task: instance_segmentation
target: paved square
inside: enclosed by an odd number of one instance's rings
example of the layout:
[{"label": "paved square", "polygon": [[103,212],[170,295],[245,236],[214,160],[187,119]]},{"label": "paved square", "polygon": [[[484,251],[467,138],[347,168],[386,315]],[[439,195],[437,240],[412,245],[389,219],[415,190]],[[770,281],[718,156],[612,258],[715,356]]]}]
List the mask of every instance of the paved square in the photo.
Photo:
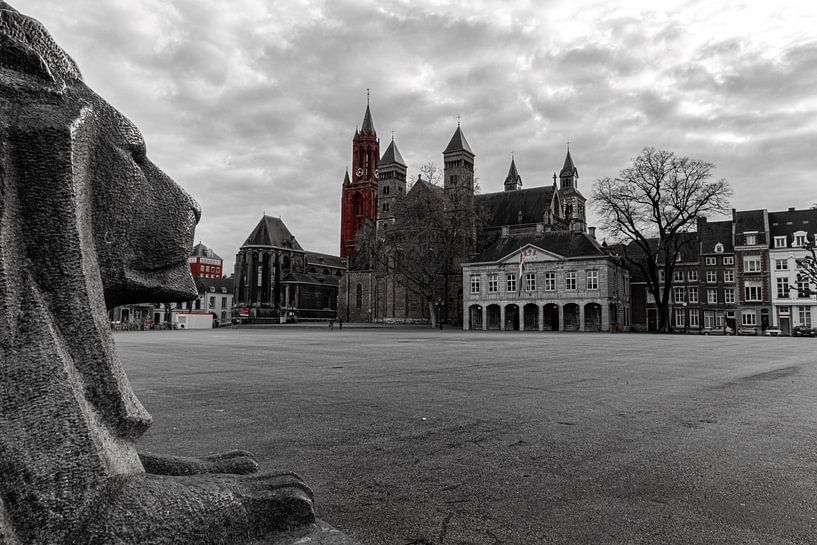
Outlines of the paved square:
[{"label": "paved square", "polygon": [[118,349],[136,391],[156,421],[139,445],[143,449],[190,456],[243,447],[257,454],[263,469],[287,468],[298,472],[315,488],[319,516],[367,545],[592,543],[597,544],[771,544],[817,543],[817,349],[816,339],[442,331],[415,328],[377,329],[285,326],[265,329],[117,333]]}]

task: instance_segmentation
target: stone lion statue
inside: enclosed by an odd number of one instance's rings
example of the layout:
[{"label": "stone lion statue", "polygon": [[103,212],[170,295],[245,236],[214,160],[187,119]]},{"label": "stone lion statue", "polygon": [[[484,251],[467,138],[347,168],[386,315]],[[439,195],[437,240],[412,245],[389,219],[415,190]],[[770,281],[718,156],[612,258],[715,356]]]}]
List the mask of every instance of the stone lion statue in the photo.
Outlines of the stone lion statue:
[{"label": "stone lion statue", "polygon": [[197,294],[186,262],[200,209],[184,191],[147,159],[144,141],[134,125],[84,84],[77,66],[37,21],[25,16],[0,0],[0,545],[44,544],[217,544],[252,543],[279,529],[313,523],[312,493],[295,473],[255,473],[256,465],[249,453],[237,452],[196,459],[137,454],[135,442],[151,424],[151,418],[133,393],[116,353],[105,310],[129,302],[190,300]]}]

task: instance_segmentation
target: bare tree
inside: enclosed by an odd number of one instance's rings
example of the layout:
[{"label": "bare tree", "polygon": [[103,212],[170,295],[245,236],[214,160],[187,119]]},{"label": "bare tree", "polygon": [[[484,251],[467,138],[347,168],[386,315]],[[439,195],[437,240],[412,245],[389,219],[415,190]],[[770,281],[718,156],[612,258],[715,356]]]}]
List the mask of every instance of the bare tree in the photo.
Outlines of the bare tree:
[{"label": "bare tree", "polygon": [[806,285],[810,288],[812,284],[817,284],[817,251],[813,242],[806,240],[804,247],[807,252],[805,257],[797,259],[797,280],[798,284]]},{"label": "bare tree", "polygon": [[[712,163],[676,156],[673,152],[647,147],[615,178],[606,177],[595,181],[593,194],[594,204],[601,219],[601,226],[608,234],[622,242],[627,262],[641,271],[647,283],[647,288],[654,297],[658,311],[658,331],[667,331],[671,329],[669,317],[669,297],[674,268],[683,247],[692,237],[682,236],[696,226],[696,217],[728,212],[732,191],[725,179],[712,180],[712,171],[715,167]],[[659,281],[659,270],[664,270],[664,282]]]},{"label": "bare tree", "polygon": [[452,283],[458,286],[461,281],[459,270],[460,263],[474,247],[480,212],[472,207],[454,206],[450,194],[422,179],[398,203],[395,212],[395,222],[377,230],[373,224],[364,229],[359,240],[359,252],[367,254],[371,268],[381,275],[390,275],[409,291],[420,297],[428,307],[432,327],[436,327],[439,319],[437,312],[447,307],[449,293]]}]

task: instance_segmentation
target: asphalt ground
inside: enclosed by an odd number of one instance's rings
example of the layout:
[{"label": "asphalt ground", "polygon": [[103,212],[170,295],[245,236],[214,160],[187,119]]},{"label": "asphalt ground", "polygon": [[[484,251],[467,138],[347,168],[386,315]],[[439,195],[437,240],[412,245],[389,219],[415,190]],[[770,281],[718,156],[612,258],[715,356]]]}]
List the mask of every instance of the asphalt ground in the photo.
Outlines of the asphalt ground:
[{"label": "asphalt ground", "polygon": [[795,544],[817,542],[817,339],[801,338],[717,337],[622,334],[440,331],[422,328],[352,328],[280,326],[271,328],[117,333],[118,350],[137,395],[156,419],[140,442],[140,449],[182,455],[198,455],[239,448],[254,452],[264,470],[289,469],[298,472],[315,489],[317,515],[365,545],[542,544]]}]

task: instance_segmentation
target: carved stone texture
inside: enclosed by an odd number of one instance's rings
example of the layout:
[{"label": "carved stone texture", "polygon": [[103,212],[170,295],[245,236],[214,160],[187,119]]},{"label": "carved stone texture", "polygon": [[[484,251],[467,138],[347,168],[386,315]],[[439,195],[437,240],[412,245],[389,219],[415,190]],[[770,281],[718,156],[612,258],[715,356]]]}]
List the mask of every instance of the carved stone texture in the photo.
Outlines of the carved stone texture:
[{"label": "carved stone texture", "polygon": [[[194,298],[197,293],[186,262],[199,212],[196,202],[146,158],[145,145],[135,126],[85,85],[74,61],[57,45],[41,25],[0,1],[0,544],[237,544],[275,538],[275,531],[313,523],[312,493],[298,476],[289,472],[259,474],[249,453],[240,452],[200,459],[138,455],[134,443],[152,421],[134,394],[117,357],[105,309],[124,303],[182,301]],[[146,473],[145,468],[174,476]]]}]

